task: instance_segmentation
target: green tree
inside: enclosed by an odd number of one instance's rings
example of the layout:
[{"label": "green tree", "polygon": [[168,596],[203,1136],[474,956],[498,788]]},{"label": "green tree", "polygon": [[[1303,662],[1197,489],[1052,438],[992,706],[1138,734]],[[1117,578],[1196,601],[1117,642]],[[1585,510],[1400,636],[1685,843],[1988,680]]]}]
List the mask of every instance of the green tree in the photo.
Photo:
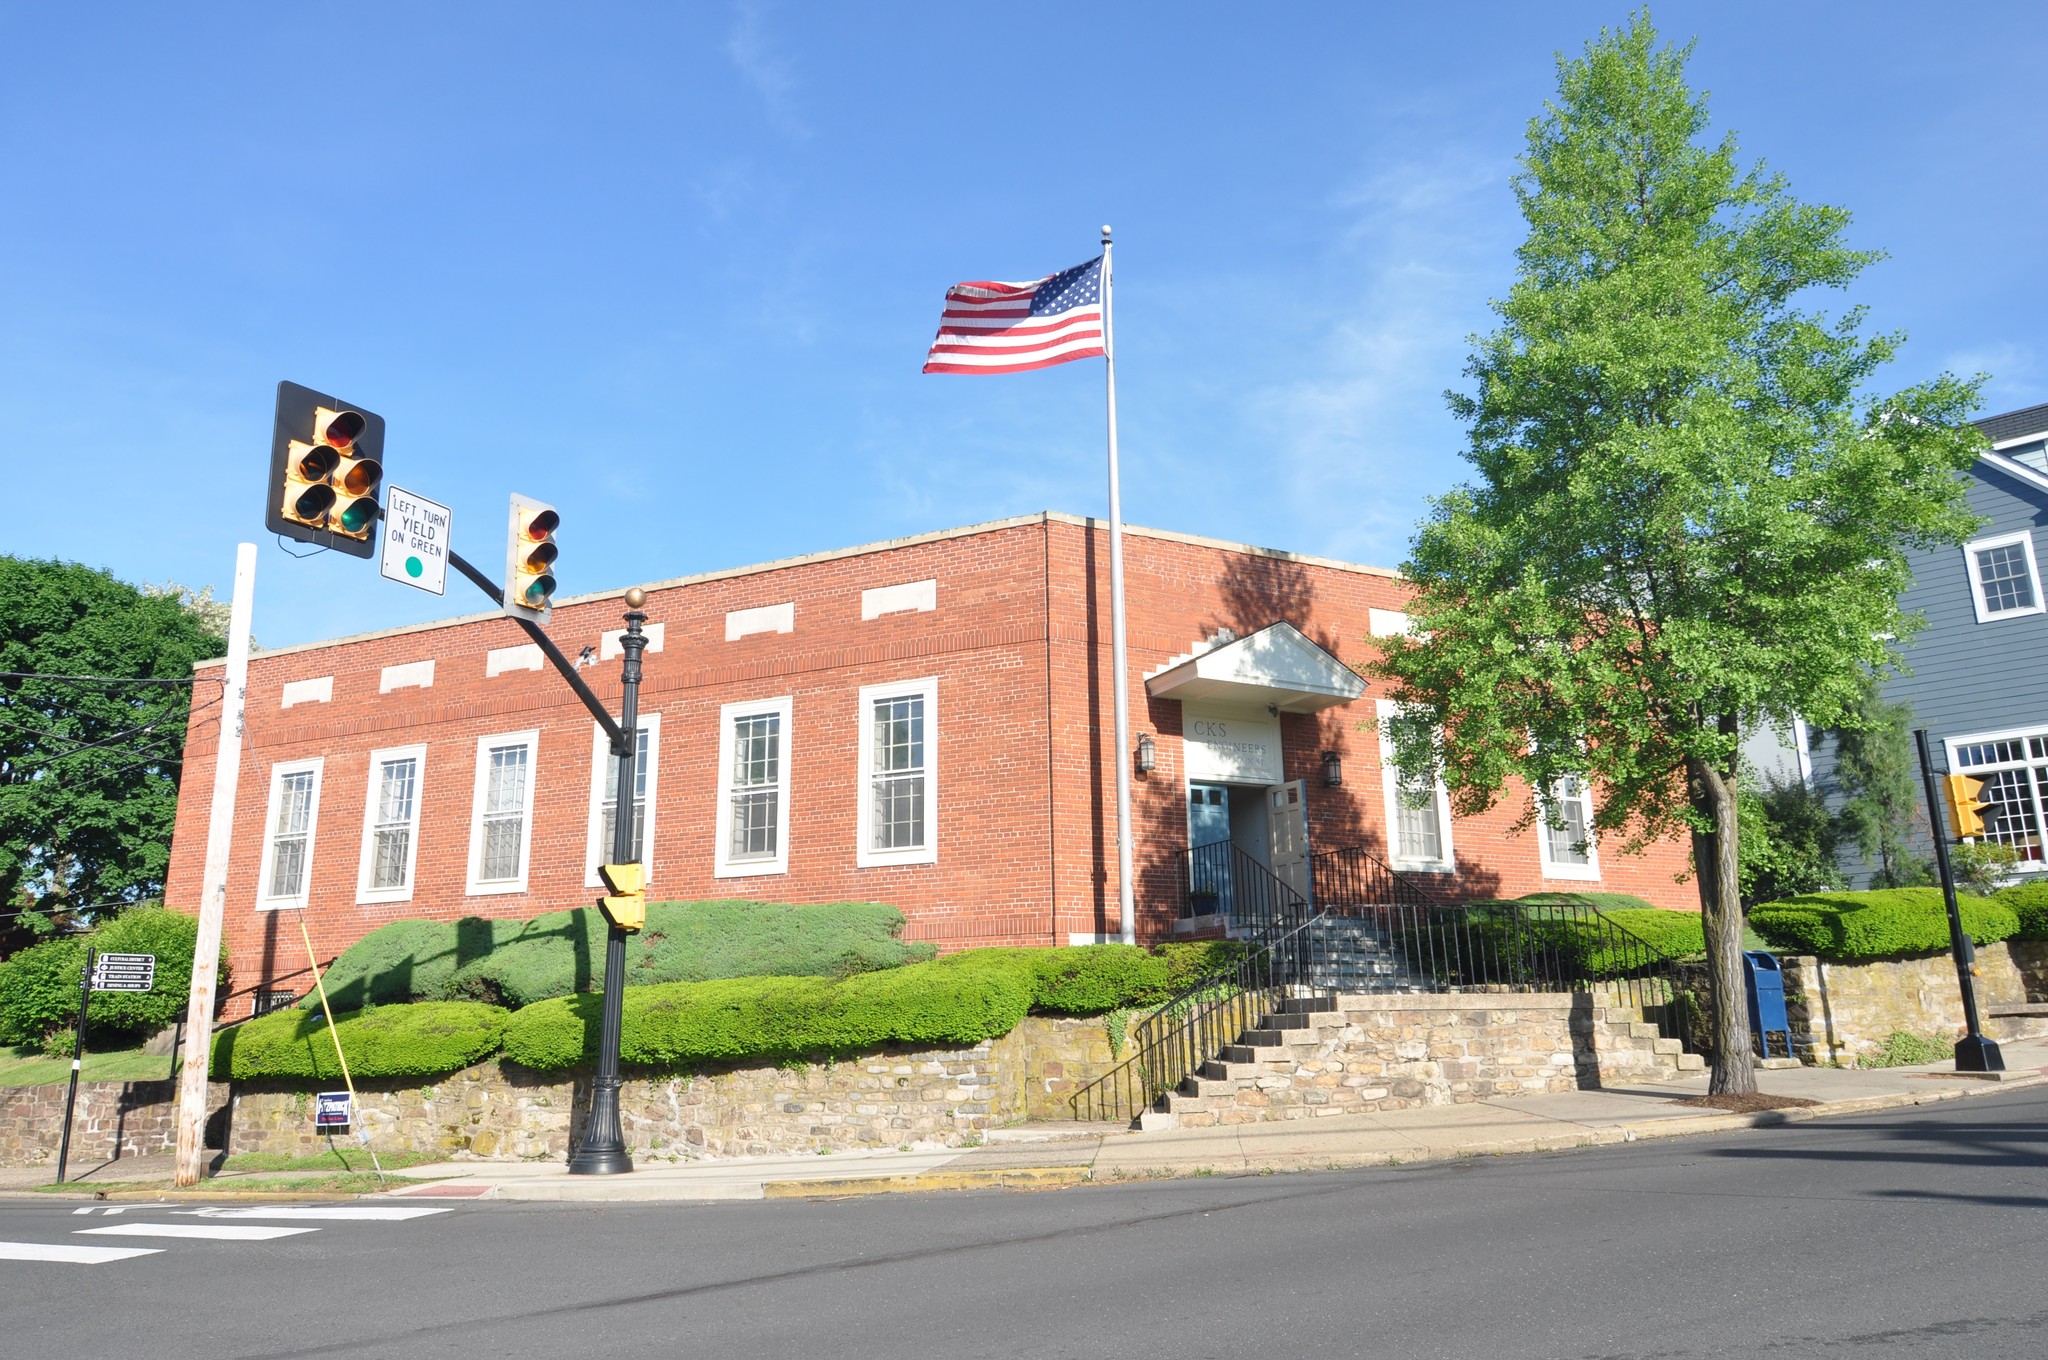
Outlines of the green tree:
[{"label": "green tree", "polygon": [[[105,573],[72,563],[0,556],[0,685],[0,900],[46,914],[161,896],[176,805],[176,789],[189,706],[194,703],[192,662],[223,653],[225,640],[174,595],[149,595]],[[197,712],[217,704],[217,683],[197,680]],[[99,678],[94,680],[20,678],[23,674]]]},{"label": "green tree", "polygon": [[1739,876],[1742,901],[1750,905],[1843,886],[1836,861],[1837,825],[1823,798],[1801,780],[1744,780],[1738,804]]},{"label": "green tree", "polygon": [[1961,540],[1972,526],[1959,478],[1982,442],[1966,423],[1979,383],[1947,377],[1876,397],[1867,390],[1901,337],[1865,333],[1860,310],[1834,320],[1798,306],[1813,289],[1846,287],[1877,255],[1845,245],[1846,211],[1796,202],[1780,177],[1740,163],[1732,136],[1709,141],[1706,102],[1684,79],[1691,47],[1661,46],[1645,12],[1558,64],[1559,94],[1531,124],[1514,186],[1528,229],[1498,329],[1473,341],[1471,394],[1450,394],[1478,478],[1435,501],[1412,546],[1414,637],[1390,642],[1377,666],[1405,707],[1390,727],[1403,769],[1439,768],[1458,811],[1472,815],[1501,799],[1513,779],[1540,788],[1569,773],[1590,776],[1601,793],[1594,827],[1624,851],[1679,833],[1691,837],[1717,1021],[1713,1092],[1753,1091],[1740,968],[1739,753],[1745,731],[1758,722],[1839,725],[1854,709],[1860,673],[1887,661],[1885,636],[1912,633],[1896,602],[1908,578],[1904,548]]},{"label": "green tree", "polygon": [[1856,847],[1866,862],[1875,864],[1868,886],[1874,888],[1917,886],[1932,881],[1932,862],[1914,853],[1914,822],[1923,815],[1923,795],[1910,733],[1910,704],[1885,700],[1880,672],[1870,671],[1863,674],[1850,718],[1834,735],[1836,746],[1836,779],[1844,800],[1837,815],[1840,838]]}]

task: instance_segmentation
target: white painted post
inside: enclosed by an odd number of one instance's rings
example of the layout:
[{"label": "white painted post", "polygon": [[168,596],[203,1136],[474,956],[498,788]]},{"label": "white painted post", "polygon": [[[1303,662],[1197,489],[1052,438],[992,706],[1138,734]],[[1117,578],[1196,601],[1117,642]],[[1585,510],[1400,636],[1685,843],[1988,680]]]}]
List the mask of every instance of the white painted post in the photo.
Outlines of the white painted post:
[{"label": "white painted post", "polygon": [[243,738],[248,655],[257,549],[255,543],[238,544],[206,851],[189,1003],[182,1044],[183,1058],[176,1121],[176,1184],[181,1187],[196,1186],[203,1172],[207,1082],[230,851]]},{"label": "white painted post", "polygon": [[1135,921],[1131,811],[1131,751],[1127,685],[1127,658],[1112,310],[1111,228],[1106,224],[1102,229],[1103,264],[1102,271],[1103,334],[1106,371],[1112,632],[1117,822],[1116,835],[1121,939],[1124,944],[1135,944]]}]

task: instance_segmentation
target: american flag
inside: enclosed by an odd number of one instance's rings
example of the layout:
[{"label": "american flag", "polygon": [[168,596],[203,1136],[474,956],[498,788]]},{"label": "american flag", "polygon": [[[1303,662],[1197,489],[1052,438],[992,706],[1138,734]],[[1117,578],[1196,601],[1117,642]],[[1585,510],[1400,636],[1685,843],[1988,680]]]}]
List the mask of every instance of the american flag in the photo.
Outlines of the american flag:
[{"label": "american flag", "polygon": [[1034,282],[964,282],[948,288],[940,328],[923,367],[925,373],[987,374],[1026,371],[1084,358],[1104,356],[1101,256]]}]

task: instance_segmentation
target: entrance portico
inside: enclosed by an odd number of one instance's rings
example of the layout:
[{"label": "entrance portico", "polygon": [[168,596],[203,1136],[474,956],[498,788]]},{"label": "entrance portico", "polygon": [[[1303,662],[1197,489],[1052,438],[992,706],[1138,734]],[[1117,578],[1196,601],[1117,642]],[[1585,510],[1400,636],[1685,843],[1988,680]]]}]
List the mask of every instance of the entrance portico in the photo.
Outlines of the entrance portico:
[{"label": "entrance portico", "polygon": [[1281,713],[1309,714],[1352,702],[1363,695],[1366,683],[1339,659],[1291,624],[1282,620],[1239,639],[1224,629],[1199,650],[1174,660],[1145,677],[1148,696],[1182,703],[1183,767],[1187,784],[1189,847],[1197,864],[1190,878],[1191,912],[1231,914],[1240,876],[1233,869],[1243,858],[1267,870],[1306,902],[1311,897],[1306,789],[1302,780],[1286,780]]}]

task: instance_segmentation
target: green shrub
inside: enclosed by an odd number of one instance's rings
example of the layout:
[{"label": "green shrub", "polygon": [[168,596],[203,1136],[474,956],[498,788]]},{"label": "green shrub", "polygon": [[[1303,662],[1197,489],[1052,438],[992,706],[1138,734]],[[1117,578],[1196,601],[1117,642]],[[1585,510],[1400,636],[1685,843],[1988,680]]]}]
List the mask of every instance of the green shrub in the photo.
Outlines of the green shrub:
[{"label": "green shrub", "polygon": [[85,951],[154,954],[156,966],[153,988],[147,993],[95,992],[90,1005],[88,1047],[101,1035],[120,1043],[146,1036],[183,1017],[187,1006],[197,929],[197,919],[159,907],[130,908],[87,935],[47,940],[0,963],[0,1044],[43,1046],[48,1051],[70,1053],[77,1016]]},{"label": "green shrub", "polygon": [[[1879,959],[1931,952],[1949,948],[1950,940],[1943,894],[1939,888],[1917,887],[1851,892],[1816,893],[1758,906],[1750,914],[1750,926],[1780,952],[1844,959]],[[1965,897],[1959,901],[1964,930],[1982,945],[2013,937],[2020,930],[2021,920],[2010,907],[1995,900]]]},{"label": "green shrub", "polygon": [[[836,979],[814,977],[752,977],[629,988],[623,1000],[622,1060],[636,1065],[666,1068],[689,1067],[707,1062],[762,1061],[858,1051],[892,1043],[951,1046],[971,1044],[1008,1033],[1031,1007],[1032,971],[1015,960],[963,956]],[[556,1070],[593,1061],[602,998],[582,994],[538,1003],[515,1013],[507,1027],[504,1046],[508,1059],[535,1070]]]},{"label": "green shrub", "polygon": [[[371,933],[338,957],[328,975],[329,994],[337,1010],[423,999],[468,999],[515,1006],[592,990],[601,982],[607,929],[601,913],[591,907],[547,913],[525,922],[465,918],[455,922],[401,921]],[[856,902],[795,906],[741,901],[650,902],[646,927],[628,942],[627,979],[629,986],[762,974],[836,976],[888,968],[933,957],[933,945],[901,941],[902,914],[885,904]]]},{"label": "green shrub", "polygon": [[1243,958],[1246,948],[1241,942],[1226,940],[1210,940],[1195,942],[1171,942],[1154,946],[1153,951],[1167,965],[1167,993],[1177,993],[1232,966]]},{"label": "green shrub", "polygon": [[1702,916],[1698,912],[1665,910],[1652,907],[1645,909],[1622,909],[1606,911],[1605,915],[1616,925],[1641,939],[1662,958],[1681,958],[1704,954],[1706,949]]},{"label": "green shrub", "polygon": [[2035,880],[2006,888],[1996,893],[1993,900],[2013,911],[2019,922],[2019,929],[2013,938],[2033,940],[2048,940],[2048,881]]},{"label": "green shrub", "polygon": [[1569,892],[1563,890],[1528,894],[1516,900],[1531,905],[1553,905],[1586,907],[1603,913],[1621,911],[1659,910],[1647,900],[1631,894],[1599,891]]},{"label": "green shrub", "polygon": [[1888,1036],[1885,1046],[1877,1055],[1860,1058],[1859,1065],[1863,1067],[1880,1068],[1921,1065],[1950,1060],[1954,1052],[1953,1044],[1936,1036],[1924,1036],[1898,1030]]},{"label": "green shrub", "polygon": [[[429,1002],[381,1007],[336,1017],[336,1028],[353,1078],[441,1076],[464,1068],[499,1050],[509,1016],[501,1008],[469,1002]],[[261,1016],[217,1034],[210,1069],[216,1079],[260,1080],[309,1079],[340,1081],[341,1071],[327,1025],[320,1012],[291,1008]]]},{"label": "green shrub", "polygon": [[[198,927],[196,917],[158,907],[128,909],[91,934],[87,942],[101,953],[152,953],[156,960],[153,987],[146,993],[95,992],[89,1010],[89,1030],[108,1029],[144,1038],[186,1017]],[[226,977],[225,949],[218,964]]]},{"label": "green shrub", "polygon": [[81,937],[65,937],[44,941],[16,954],[0,964],[0,1044],[42,1046],[49,1038],[76,1023],[85,945]]}]

